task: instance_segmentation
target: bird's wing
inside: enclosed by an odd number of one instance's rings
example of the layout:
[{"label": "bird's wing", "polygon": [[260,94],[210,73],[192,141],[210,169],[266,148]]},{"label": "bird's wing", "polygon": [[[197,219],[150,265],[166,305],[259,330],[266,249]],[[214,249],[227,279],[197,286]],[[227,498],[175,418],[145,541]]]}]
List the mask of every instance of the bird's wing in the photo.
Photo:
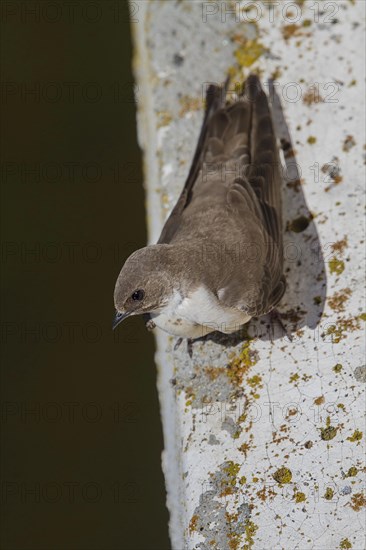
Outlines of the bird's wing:
[{"label": "bird's wing", "polygon": [[[237,235],[239,240],[255,239],[264,250],[264,261],[251,266],[252,282],[243,273],[243,266],[238,263],[238,273],[231,272],[225,280],[226,287],[222,290],[223,302],[232,307],[236,307],[238,303],[243,302],[252,315],[259,315],[271,309],[284,293],[281,195],[282,177],[277,144],[266,94],[262,90],[258,77],[252,74],[247,80],[236,102],[225,105],[225,90],[217,86],[210,86],[207,93],[205,116],[192,165],[182,192],[164,227],[158,243],[167,243],[196,237],[198,230],[204,226],[204,219],[209,220],[211,209],[221,209],[224,219],[227,206],[231,209],[232,223],[239,228],[243,228],[241,235]],[[212,233],[217,235],[220,228],[216,227]]]},{"label": "bird's wing", "polygon": [[192,195],[192,190],[201,169],[207,143],[212,117],[225,101],[226,89],[228,83],[228,79],[223,88],[219,86],[211,84],[208,88],[206,94],[206,104],[205,113],[198,141],[190,170],[180,196],[176,204],[166,222],[159,237],[158,244],[163,243],[169,243],[180,224],[181,215],[183,211],[189,203]]},{"label": "bird's wing", "polygon": [[[248,263],[246,276],[241,276],[242,265],[238,265],[237,270],[228,280],[222,297],[227,305],[235,307],[242,301],[247,313],[257,316],[271,310],[282,299],[286,286],[283,270],[282,202],[281,198],[282,182],[282,168],[280,163],[278,147],[267,97],[261,87],[257,77],[251,75],[246,82],[244,91],[251,104],[251,121],[249,135],[249,144],[250,164],[244,167],[243,177],[235,178],[228,191],[228,202],[236,216],[245,216],[247,230],[252,233],[257,230],[255,241],[261,251],[261,261]],[[241,292],[240,284],[246,281]]]}]

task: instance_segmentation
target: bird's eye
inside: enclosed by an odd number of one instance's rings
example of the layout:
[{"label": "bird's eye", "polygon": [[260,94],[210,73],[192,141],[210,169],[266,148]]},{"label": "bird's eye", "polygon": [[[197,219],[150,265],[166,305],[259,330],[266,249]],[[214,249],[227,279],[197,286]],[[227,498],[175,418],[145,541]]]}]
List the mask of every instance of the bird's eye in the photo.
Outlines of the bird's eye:
[{"label": "bird's eye", "polygon": [[141,301],[144,297],[144,291],[141,289],[134,291],[131,297],[133,301]]}]

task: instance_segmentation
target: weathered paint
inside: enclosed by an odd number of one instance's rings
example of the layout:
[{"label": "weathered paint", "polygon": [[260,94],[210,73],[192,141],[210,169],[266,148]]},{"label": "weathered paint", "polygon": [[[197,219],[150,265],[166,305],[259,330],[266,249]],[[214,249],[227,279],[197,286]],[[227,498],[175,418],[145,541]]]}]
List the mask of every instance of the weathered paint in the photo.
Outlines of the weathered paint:
[{"label": "weathered paint", "polygon": [[280,306],[286,327],[295,329],[292,343],[277,325],[268,328],[269,319],[253,321],[237,340],[227,337],[194,344],[192,360],[183,344],[174,351],[175,339],[157,331],[158,382],[165,442],[163,465],[166,480],[172,544],[174,549],[285,549],[363,548],[365,430],[363,417],[366,374],[363,333],[365,321],[363,296],[364,238],[362,233],[365,142],[361,104],[365,95],[364,47],[365,5],[364,0],[328,2],[222,2],[134,0],[134,30],[139,139],[144,152],[148,221],[150,242],[157,240],[163,223],[180,192],[191,161],[202,118],[205,82],[223,82],[229,72],[237,83],[253,69],[265,80],[273,76],[294,145],[284,149],[288,180],[284,188],[285,257],[289,288]]}]

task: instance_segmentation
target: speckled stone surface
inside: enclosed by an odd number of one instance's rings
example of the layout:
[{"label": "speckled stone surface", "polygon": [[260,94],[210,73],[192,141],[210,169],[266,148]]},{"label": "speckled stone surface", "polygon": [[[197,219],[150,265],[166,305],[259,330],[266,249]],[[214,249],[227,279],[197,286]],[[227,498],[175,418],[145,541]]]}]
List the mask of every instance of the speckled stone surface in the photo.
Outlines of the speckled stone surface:
[{"label": "speckled stone surface", "polygon": [[229,72],[232,76],[232,88],[252,71],[259,72],[265,85],[269,77],[275,81],[271,91],[278,134],[284,145],[284,217],[286,274],[289,288],[279,307],[292,342],[271,319],[253,320],[238,338],[213,338],[194,344],[191,359],[184,344],[174,351],[175,339],[156,331],[158,380],[165,444],[163,463],[170,516],[170,532],[173,550],[194,549],[307,549],[364,548],[365,492],[365,391],[366,373],[364,347],[365,310],[364,301],[364,237],[363,230],[365,170],[364,100],[365,92],[364,48],[365,1],[219,2],[143,0],[131,2],[137,88],[139,141],[144,151],[145,180],[150,243],[157,240],[163,224],[181,190],[190,165],[202,119],[204,91],[208,82],[222,83]]}]

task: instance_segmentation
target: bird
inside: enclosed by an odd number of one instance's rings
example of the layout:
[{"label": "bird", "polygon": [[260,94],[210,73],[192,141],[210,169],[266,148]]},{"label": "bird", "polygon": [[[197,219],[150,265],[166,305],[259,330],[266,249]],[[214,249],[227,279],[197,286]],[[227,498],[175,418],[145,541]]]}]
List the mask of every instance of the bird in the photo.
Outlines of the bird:
[{"label": "bird", "polygon": [[179,198],[165,224],[157,243],[138,249],[127,258],[117,278],[114,294],[115,313],[113,329],[129,316],[143,315],[148,329],[158,328],[180,339],[186,338],[191,341],[216,331],[226,334],[237,332],[253,317],[259,317],[274,311],[286,291],[286,280],[283,272],[282,195],[283,179],[278,147],[269,102],[257,75],[251,73],[236,94],[228,94],[229,79],[222,85],[210,84],[207,89],[203,121],[191,167]]}]

